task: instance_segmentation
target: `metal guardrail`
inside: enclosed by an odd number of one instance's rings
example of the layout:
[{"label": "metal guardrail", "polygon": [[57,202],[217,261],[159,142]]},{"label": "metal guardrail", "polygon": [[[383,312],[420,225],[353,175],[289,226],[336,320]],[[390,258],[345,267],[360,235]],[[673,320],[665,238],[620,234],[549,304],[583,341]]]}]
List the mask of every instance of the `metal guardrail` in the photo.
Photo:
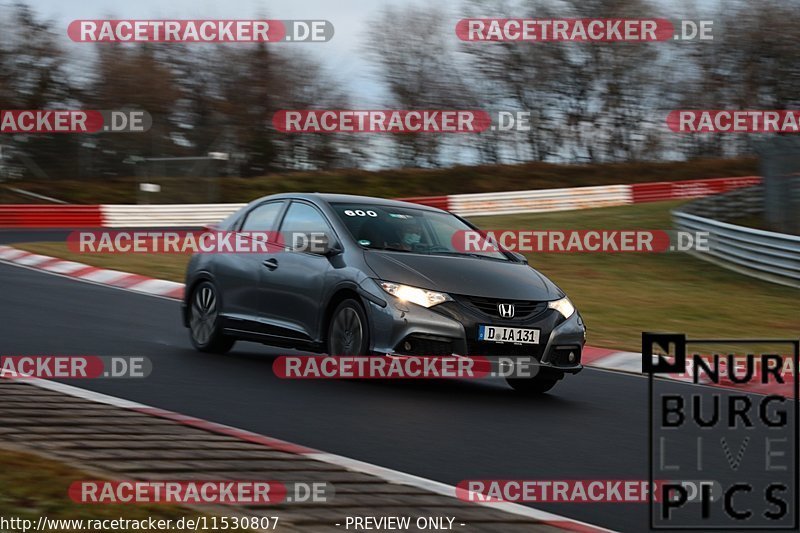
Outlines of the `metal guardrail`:
[{"label": "metal guardrail", "polygon": [[760,184],[755,186],[737,189],[720,194],[715,194],[698,199],[684,205],[679,209],[683,212],[723,222],[734,222],[745,217],[760,215],[764,213],[764,186]]},{"label": "metal guardrail", "polygon": [[673,224],[677,230],[696,232],[706,232],[710,235],[708,251],[691,253],[696,256],[737,272],[769,282],[800,288],[800,236],[784,234],[741,226],[689,213],[694,202],[672,212]]},{"label": "metal guardrail", "polygon": [[636,183],[631,184],[633,199],[633,203],[657,201],[668,199],[686,199],[704,197],[712,195],[717,195],[741,188],[755,186],[761,184],[762,178],[758,176],[739,176],[741,177],[713,178],[673,181]]},{"label": "metal guardrail", "polygon": [[20,195],[25,196],[39,200],[43,200],[49,202],[63,205],[67,205],[68,203],[62,200],[39,194],[13,187],[8,187],[8,190]]}]

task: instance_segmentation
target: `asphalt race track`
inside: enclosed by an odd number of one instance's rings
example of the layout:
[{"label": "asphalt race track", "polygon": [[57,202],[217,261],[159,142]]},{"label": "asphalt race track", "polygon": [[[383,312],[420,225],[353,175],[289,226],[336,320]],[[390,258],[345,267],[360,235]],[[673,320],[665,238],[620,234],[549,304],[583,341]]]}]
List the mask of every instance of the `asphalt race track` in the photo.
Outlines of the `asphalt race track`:
[{"label": "asphalt race track", "polygon": [[[0,336],[3,355],[53,354],[58,355],[147,355],[155,365],[151,377],[141,380],[72,380],[70,384],[237,427],[450,484],[466,479],[495,478],[504,479],[647,479],[647,380],[640,377],[589,369],[564,379],[550,395],[537,399],[520,397],[500,382],[402,382],[282,380],[272,375],[271,364],[276,351],[251,343],[239,343],[230,355],[218,356],[196,353],[180,320],[178,302],[85,283],[0,263]],[[647,504],[535,504],[539,508],[620,531],[642,531],[648,522]],[[0,240],[12,242],[14,234],[0,234]],[[693,455],[693,450],[674,451],[678,454]],[[676,383],[667,387],[681,388],[690,386]],[[710,389],[695,387],[700,394]]]}]

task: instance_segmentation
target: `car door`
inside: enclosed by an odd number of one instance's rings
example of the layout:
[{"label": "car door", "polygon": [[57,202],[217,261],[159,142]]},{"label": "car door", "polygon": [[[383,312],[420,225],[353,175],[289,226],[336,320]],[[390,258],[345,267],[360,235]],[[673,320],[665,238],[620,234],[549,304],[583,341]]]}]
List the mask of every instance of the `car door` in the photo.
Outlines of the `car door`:
[{"label": "car door", "polygon": [[[262,314],[259,299],[259,290],[263,277],[268,271],[262,264],[270,254],[238,252],[240,253],[220,253],[216,261],[215,278],[222,295],[224,312],[227,322],[226,327],[237,329],[258,331]],[[254,206],[244,217],[238,229],[245,234],[249,232],[274,232],[286,204],[285,200],[265,202]]]},{"label": "car door", "polygon": [[267,260],[272,262],[272,266],[264,277],[261,294],[262,309],[268,322],[284,330],[284,336],[306,340],[315,340],[318,336],[317,326],[326,293],[327,282],[333,269],[328,257],[306,251],[299,251],[292,248],[292,234],[325,232],[335,240],[335,235],[326,218],[317,207],[305,201],[293,200],[286,211],[279,230],[287,245],[286,252],[273,254]]}]

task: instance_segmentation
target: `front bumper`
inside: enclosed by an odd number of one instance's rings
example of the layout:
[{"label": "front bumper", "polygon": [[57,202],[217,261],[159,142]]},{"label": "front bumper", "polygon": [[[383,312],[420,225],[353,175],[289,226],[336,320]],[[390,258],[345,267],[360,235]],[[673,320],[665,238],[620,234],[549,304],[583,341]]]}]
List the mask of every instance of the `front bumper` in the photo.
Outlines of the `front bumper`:
[{"label": "front bumper", "polygon": [[[382,293],[382,296],[389,304],[383,307],[367,301],[370,318],[372,352],[397,355],[451,355],[497,357],[504,356],[530,356],[542,367],[563,373],[577,373],[582,369],[581,357],[585,339],[585,327],[578,311],[565,320],[556,310],[546,309],[527,318],[517,319],[503,319],[486,314],[470,305],[466,297],[455,297],[455,301],[443,303],[431,308],[425,308]],[[478,329],[480,325],[534,328],[540,329],[540,344],[498,343],[478,340]]]}]

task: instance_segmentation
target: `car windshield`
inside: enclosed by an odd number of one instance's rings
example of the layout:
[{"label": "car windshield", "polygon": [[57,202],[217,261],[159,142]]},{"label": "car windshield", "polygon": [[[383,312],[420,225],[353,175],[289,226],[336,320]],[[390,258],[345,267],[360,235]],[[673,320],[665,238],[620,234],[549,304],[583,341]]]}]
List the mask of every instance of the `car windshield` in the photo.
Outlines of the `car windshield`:
[{"label": "car windshield", "polygon": [[377,204],[336,203],[331,206],[359,245],[368,249],[375,249],[435,255],[455,255],[476,257],[499,260],[509,260],[506,255],[497,251],[467,251],[457,246],[461,232],[470,232],[474,230],[452,214],[420,209]]}]

